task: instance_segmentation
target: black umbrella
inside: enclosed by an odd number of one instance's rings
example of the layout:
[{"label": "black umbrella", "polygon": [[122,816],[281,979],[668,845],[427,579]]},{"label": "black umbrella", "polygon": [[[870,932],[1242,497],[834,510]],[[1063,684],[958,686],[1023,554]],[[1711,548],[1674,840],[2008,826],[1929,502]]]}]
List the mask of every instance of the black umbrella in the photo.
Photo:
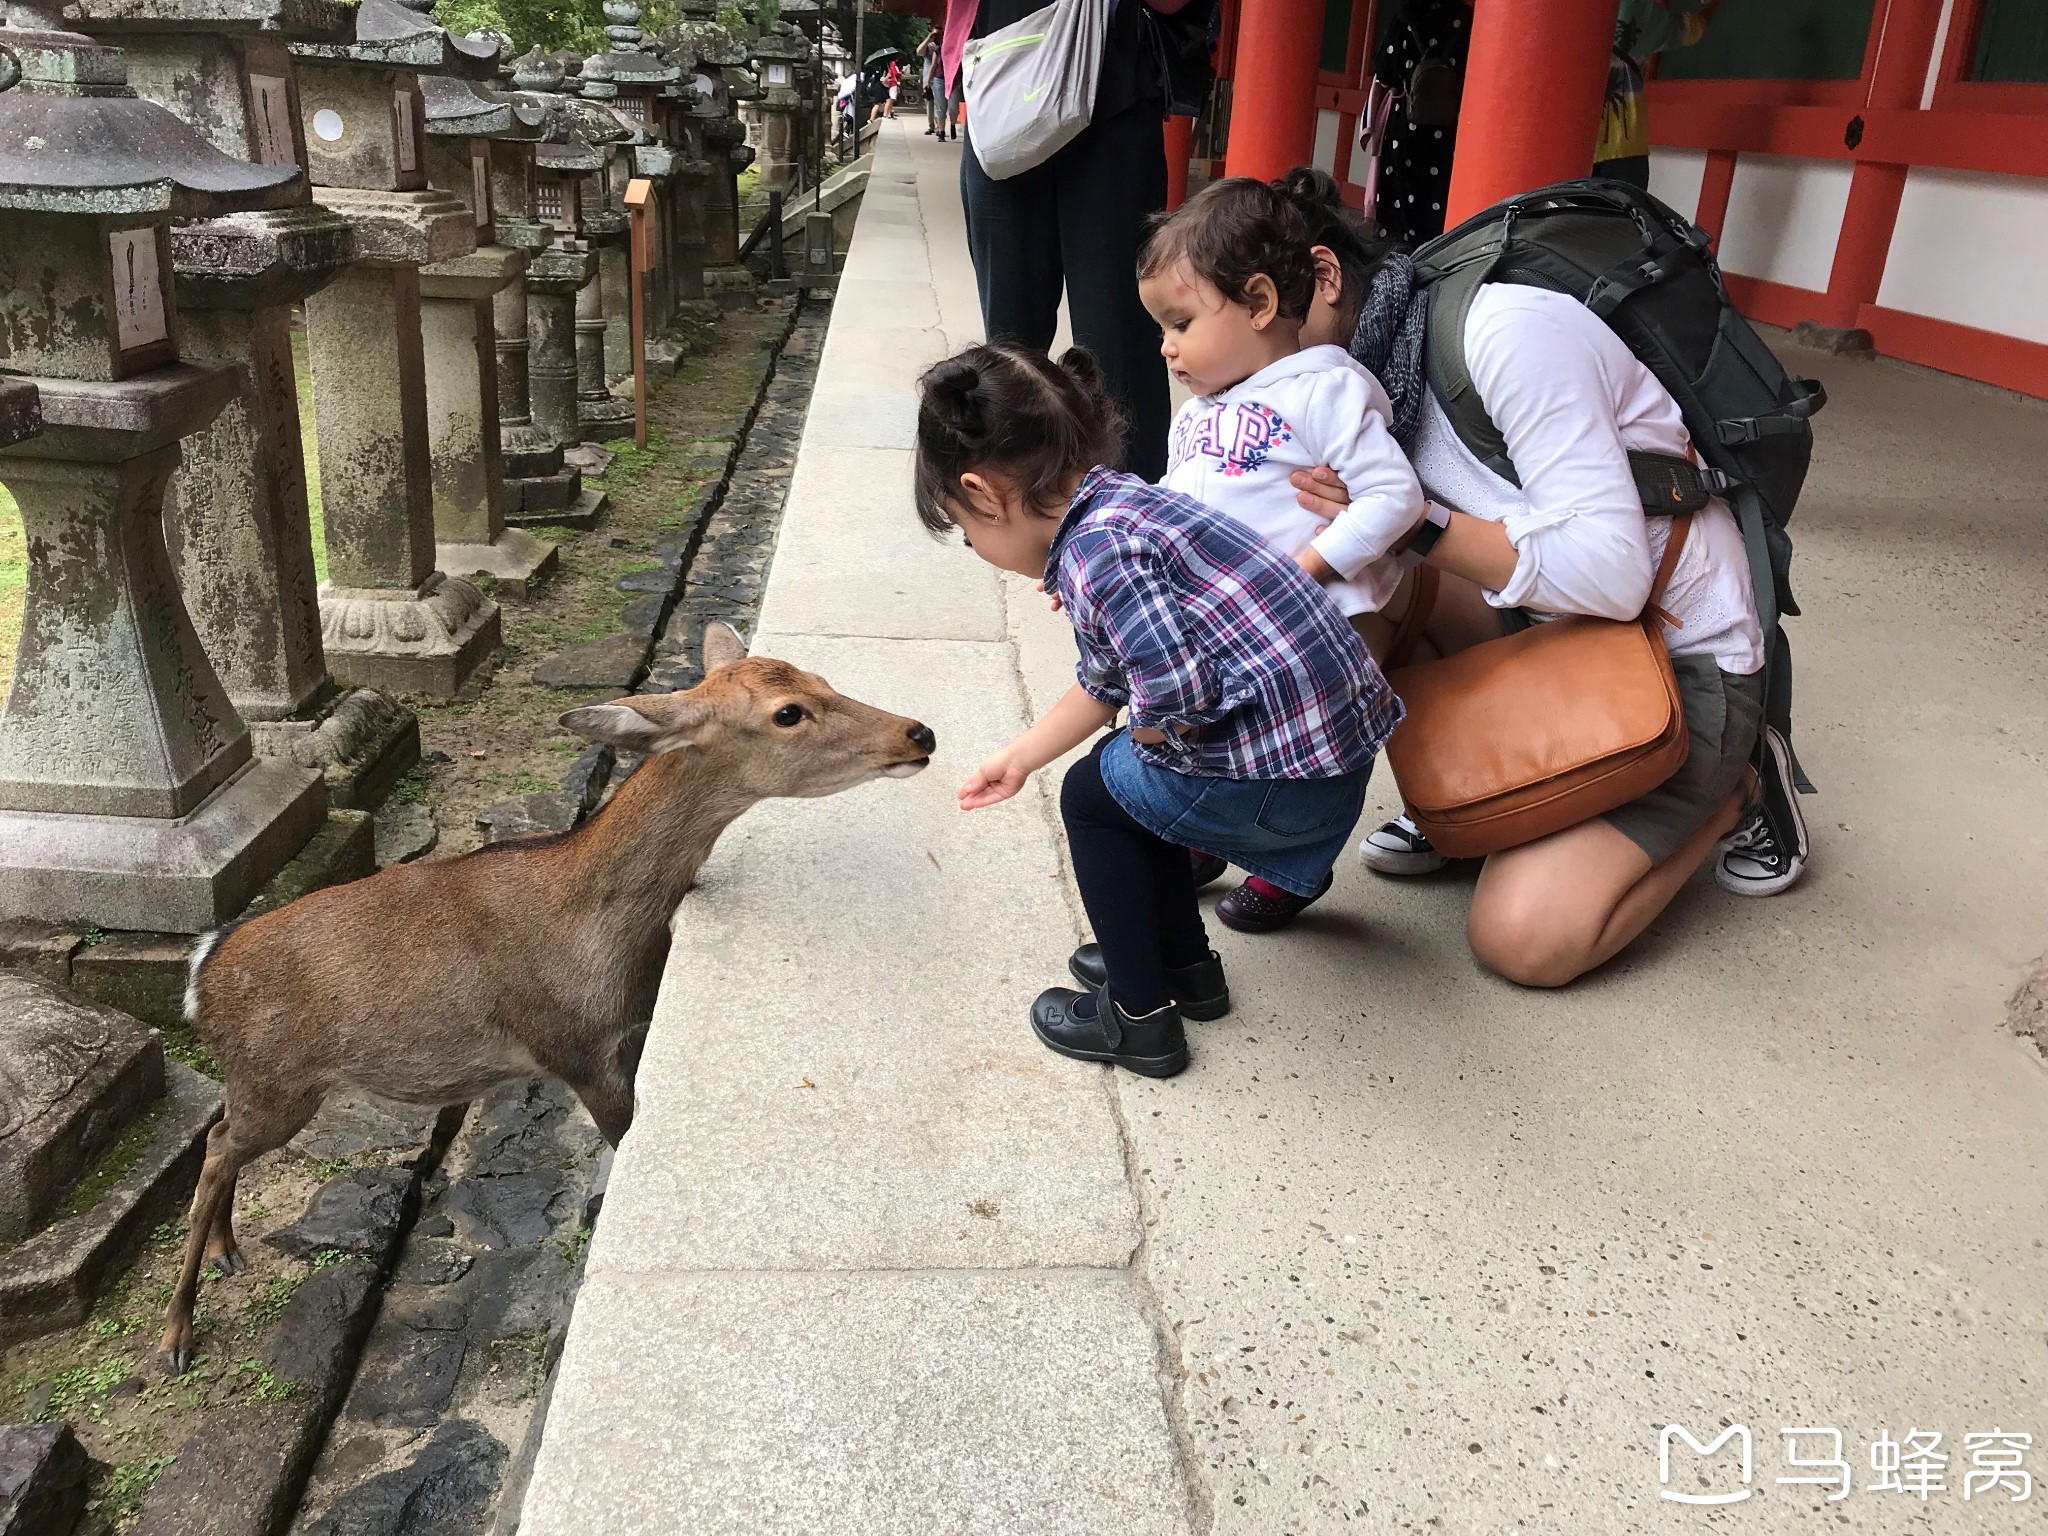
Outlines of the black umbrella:
[{"label": "black umbrella", "polygon": [[879,50],[868,56],[864,62],[864,66],[873,64],[879,60],[893,56],[909,56],[908,51],[900,48],[888,47]]}]

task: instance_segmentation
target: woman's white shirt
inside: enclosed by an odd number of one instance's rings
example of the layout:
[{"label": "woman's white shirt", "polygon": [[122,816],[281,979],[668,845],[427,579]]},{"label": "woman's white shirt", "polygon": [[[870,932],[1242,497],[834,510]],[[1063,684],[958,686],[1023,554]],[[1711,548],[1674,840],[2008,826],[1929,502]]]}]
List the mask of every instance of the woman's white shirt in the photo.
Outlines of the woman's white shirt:
[{"label": "woman's white shirt", "polygon": [[[1496,606],[1629,619],[1641,612],[1664,550],[1671,519],[1645,516],[1626,455],[1632,449],[1686,456],[1692,448],[1679,408],[1669,393],[1601,320],[1568,295],[1512,284],[1482,286],[1468,314],[1464,348],[1476,393],[1501,432],[1522,484],[1517,487],[1484,466],[1462,442],[1432,395],[1427,401],[1412,453],[1416,469],[1431,498],[1465,513],[1503,523],[1519,558],[1509,585],[1486,596]],[[1711,654],[1724,672],[1745,676],[1762,668],[1764,655],[1742,534],[1725,503],[1716,499],[1698,514],[1661,606],[1680,622],[1664,632],[1673,654]]]}]

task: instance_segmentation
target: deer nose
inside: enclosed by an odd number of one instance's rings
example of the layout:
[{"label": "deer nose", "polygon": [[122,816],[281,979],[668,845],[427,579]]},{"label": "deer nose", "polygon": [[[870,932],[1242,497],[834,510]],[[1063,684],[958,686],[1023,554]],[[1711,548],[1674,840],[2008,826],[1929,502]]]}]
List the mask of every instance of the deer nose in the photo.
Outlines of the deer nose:
[{"label": "deer nose", "polygon": [[936,749],[936,737],[932,730],[921,722],[913,725],[906,731],[910,741],[921,751],[928,755]]}]

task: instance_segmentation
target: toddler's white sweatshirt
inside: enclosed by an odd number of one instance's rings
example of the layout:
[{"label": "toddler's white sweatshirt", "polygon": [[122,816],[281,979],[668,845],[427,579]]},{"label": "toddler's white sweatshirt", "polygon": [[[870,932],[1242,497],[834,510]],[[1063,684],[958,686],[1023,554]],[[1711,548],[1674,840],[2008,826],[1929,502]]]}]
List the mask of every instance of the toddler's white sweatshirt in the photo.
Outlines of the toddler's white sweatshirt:
[{"label": "toddler's white sweatshirt", "polygon": [[[1391,406],[1380,381],[1339,347],[1321,344],[1282,358],[1220,395],[1194,397],[1181,408],[1171,428],[1169,469],[1162,483],[1247,524],[1290,557],[1311,545],[1341,577],[1325,589],[1345,615],[1378,611],[1394,596],[1402,571],[1388,551],[1419,521],[1425,498],[1414,471],[1391,431]],[[1289,476],[1325,463],[1335,470],[1351,494],[1350,506],[1319,535],[1317,516],[1299,506]]]}]

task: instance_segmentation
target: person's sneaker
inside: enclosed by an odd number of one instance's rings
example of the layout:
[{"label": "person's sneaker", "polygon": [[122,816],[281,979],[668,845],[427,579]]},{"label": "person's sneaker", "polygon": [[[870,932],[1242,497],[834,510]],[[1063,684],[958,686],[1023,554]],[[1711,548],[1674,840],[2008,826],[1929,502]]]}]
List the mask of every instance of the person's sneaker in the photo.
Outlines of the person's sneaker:
[{"label": "person's sneaker", "polygon": [[[1220,957],[1212,950],[1206,959],[1190,966],[1166,969],[1165,975],[1169,991],[1185,1020],[1206,1022],[1221,1018],[1230,1012],[1231,1000]],[[1098,991],[1107,985],[1107,973],[1098,944],[1090,943],[1079,947],[1070,958],[1069,971],[1089,991]]]},{"label": "person's sneaker", "polygon": [[1360,853],[1367,867],[1380,874],[1399,876],[1412,876],[1433,873],[1445,867],[1450,860],[1435,848],[1406,814],[1386,823],[1361,841]]},{"label": "person's sneaker", "polygon": [[1227,860],[1219,856],[1198,851],[1191,848],[1189,852],[1195,886],[1199,890],[1217,881],[1227,873],[1229,865]]},{"label": "person's sneaker", "polygon": [[1263,891],[1249,879],[1219,901],[1215,913],[1225,925],[1239,932],[1252,933],[1273,932],[1288,926],[1331,888],[1333,875],[1326,874],[1314,896],[1299,896],[1268,884]]},{"label": "person's sneaker", "polygon": [[1109,1062],[1147,1077],[1166,1078],[1183,1071],[1190,1061],[1180,1012],[1171,1004],[1133,1020],[1105,991],[1082,993],[1066,988],[1049,988],[1033,1002],[1030,1023],[1039,1040],[1056,1053],[1078,1060]]},{"label": "person's sneaker", "polygon": [[1730,893],[1746,896],[1771,896],[1786,890],[1802,876],[1809,853],[1809,840],[1794,780],[1789,746],[1777,729],[1766,725],[1757,800],[1736,830],[1722,841],[1715,869],[1715,882]]}]

